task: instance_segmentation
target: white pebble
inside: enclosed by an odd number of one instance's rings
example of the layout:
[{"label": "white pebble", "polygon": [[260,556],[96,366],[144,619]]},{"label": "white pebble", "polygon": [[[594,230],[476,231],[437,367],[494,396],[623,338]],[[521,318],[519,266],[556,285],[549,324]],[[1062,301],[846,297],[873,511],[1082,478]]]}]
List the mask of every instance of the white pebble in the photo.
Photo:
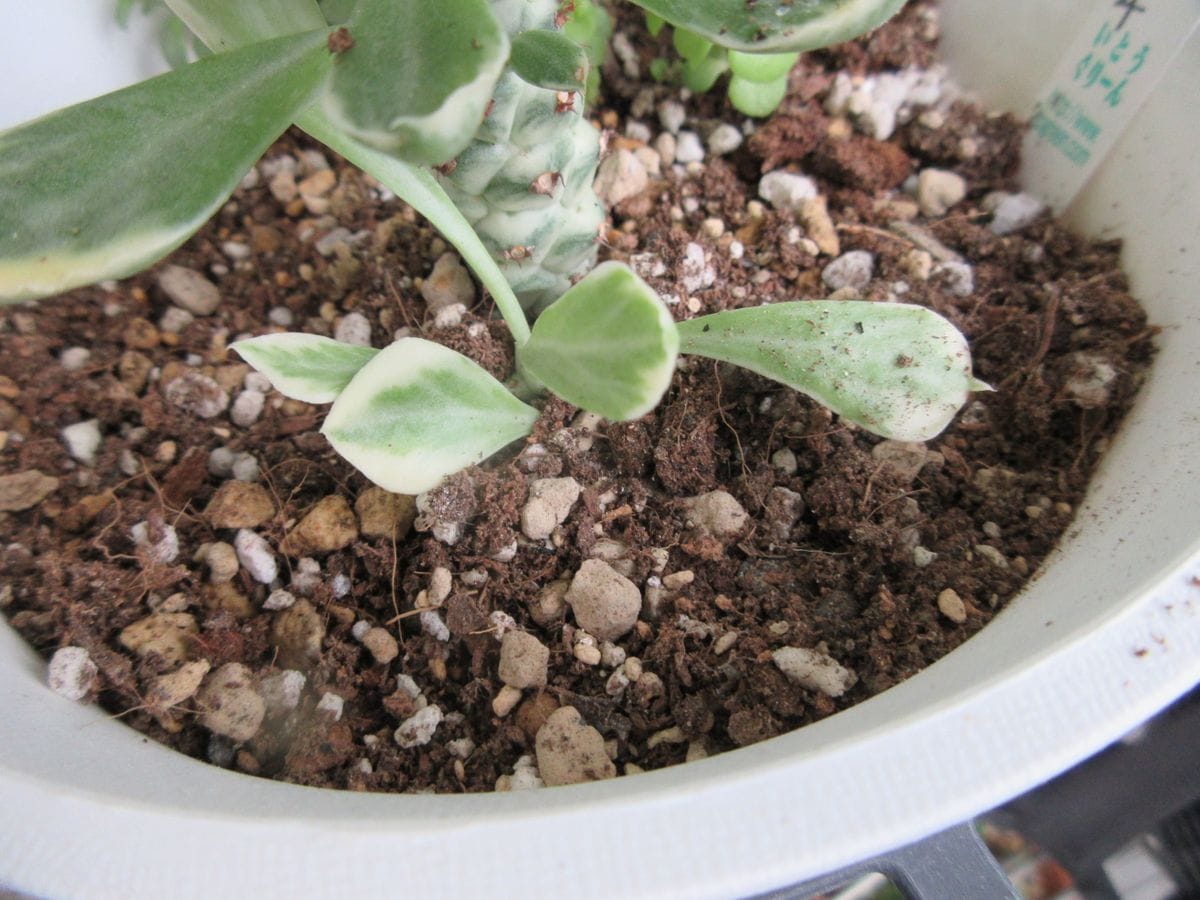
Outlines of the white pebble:
[{"label": "white pebble", "polygon": [[337,721],[341,719],[344,711],[344,698],[331,692],[325,692],[317,703],[316,710],[326,714],[331,717],[333,721]]},{"label": "white pebble", "polygon": [[606,156],[599,165],[594,183],[595,193],[609,205],[614,205],[639,194],[646,189],[649,182],[649,173],[643,161],[631,150],[619,149]]},{"label": "white pebble", "polygon": [[450,640],[451,635],[449,629],[438,614],[431,610],[420,612],[419,619],[421,628],[427,634],[439,641],[446,642]]},{"label": "white pebble", "polygon": [[294,315],[290,309],[284,306],[277,306],[272,308],[268,313],[268,321],[272,324],[287,328],[293,324],[294,320]]},{"label": "white pebble", "polygon": [[246,244],[241,242],[229,240],[222,243],[221,248],[222,252],[233,261],[242,261],[248,259],[251,255],[251,248]]},{"label": "white pebble", "polygon": [[251,370],[246,375],[243,381],[245,390],[266,394],[271,390],[271,383],[269,378],[265,375],[259,372]]},{"label": "white pebble", "polygon": [[233,403],[230,412],[230,419],[236,425],[243,428],[248,428],[257,422],[261,415],[265,404],[265,395],[259,391],[245,390],[238,394]]},{"label": "white pebble", "polygon": [[288,591],[283,589],[278,589],[271,592],[261,606],[264,610],[277,611],[285,609],[293,605],[296,599],[294,595]]},{"label": "white pebble", "polygon": [[675,158],[676,162],[684,164],[701,162],[705,157],[705,149],[699,136],[694,132],[685,130],[678,133],[676,140]]},{"label": "white pebble", "polygon": [[716,273],[714,267],[708,264],[705,250],[699,243],[689,242],[685,249],[685,255],[680,268],[681,283],[688,293],[695,293],[712,286],[716,280]]},{"label": "white pebble", "polygon": [[814,650],[794,647],[785,647],[773,652],[772,658],[776,666],[789,678],[805,688],[818,691],[830,697],[839,697],[858,681],[857,675],[826,654]]},{"label": "white pebble", "polygon": [[967,186],[964,178],[954,172],[933,168],[926,168],[920,172],[917,181],[917,200],[922,215],[929,217],[941,217],[965,197]]},{"label": "white pebble", "polygon": [[179,334],[195,321],[195,317],[193,313],[179,307],[170,306],[159,319],[159,329],[163,332],[175,334]]},{"label": "white pebble", "polygon": [[265,584],[271,583],[278,575],[278,565],[268,542],[255,532],[248,529],[240,529],[235,539],[234,546],[241,564],[256,581]]},{"label": "white pebble", "polygon": [[1006,235],[1026,227],[1034,222],[1045,211],[1045,204],[1033,196],[1026,193],[993,192],[983,199],[983,208],[993,213],[993,219],[989,227],[995,235]]},{"label": "white pebble", "polygon": [[722,156],[733,152],[741,145],[743,138],[741,131],[735,126],[728,123],[722,123],[709,135],[708,144],[710,153],[715,156]]},{"label": "white pebble", "polygon": [[77,646],[67,646],[57,650],[50,660],[48,670],[48,684],[52,691],[68,699],[78,701],[86,697],[98,672],[98,668],[85,648]]},{"label": "white pebble", "polygon": [[233,460],[230,473],[236,480],[252,482],[258,481],[260,474],[258,462],[254,456],[246,451],[236,455]]},{"label": "white pebble", "polygon": [[[571,606],[579,626],[600,639],[616,640],[634,627],[641,609],[642,602],[641,593],[635,584],[614,570],[608,563],[594,559],[583,560],[565,596],[566,602]],[[596,650],[596,663],[601,658]]]},{"label": "white pebble", "polygon": [[555,528],[564,522],[580,496],[581,486],[573,477],[537,479],[530,484],[529,495],[520,515],[521,528],[526,537],[538,541],[547,539]]},{"label": "white pebble", "polygon": [[443,718],[442,710],[434,704],[419,710],[412,716],[405,720],[396,730],[394,734],[394,740],[400,747],[407,749],[428,744],[431,740]]},{"label": "white pebble", "polygon": [[701,534],[720,539],[731,538],[740,533],[750,518],[742,506],[728,491],[716,490],[691,498],[687,498],[684,502],[688,515],[688,524]]},{"label": "white pebble", "polygon": [[222,478],[231,476],[235,455],[229,448],[221,446],[212,450],[209,455],[208,467],[210,474]]},{"label": "white pebble", "polygon": [[356,346],[371,347],[371,326],[369,321],[362,313],[352,312],[342,318],[335,327],[334,338],[339,342]]},{"label": "white pebble", "polygon": [[299,705],[307,678],[302,672],[291,669],[265,676],[261,679],[259,687],[260,693],[269,709],[282,711],[294,709]]},{"label": "white pebble", "polygon": [[874,258],[871,253],[861,250],[855,250],[843,254],[826,266],[822,272],[822,280],[832,291],[847,288],[858,291],[863,290],[869,283],[873,275]]},{"label": "white pebble", "polygon": [[452,586],[452,575],[447,568],[439,566],[434,568],[430,576],[427,592],[427,601],[430,606],[435,607],[441,606],[451,592]]},{"label": "white pebble", "polygon": [[214,284],[197,271],[176,265],[167,265],[159,274],[157,279],[159,287],[173,303],[196,315],[207,316],[215,312],[220,302],[220,293]]},{"label": "white pebble", "polygon": [[785,447],[774,452],[771,457],[771,462],[773,466],[781,471],[785,475],[795,475],[798,469],[798,462],[794,452]]},{"label": "white pebble", "polygon": [[938,609],[948,619],[956,624],[963,624],[967,619],[968,615],[966,605],[958,593],[951,588],[946,588],[939,593],[937,600]]},{"label": "white pebble", "polygon": [[939,263],[932,269],[932,276],[941,275],[947,287],[954,296],[963,297],[970,296],[974,291],[974,268],[966,262],[952,260]]},{"label": "white pebble", "polygon": [[766,174],[759,181],[758,190],[759,196],[770,203],[775,209],[797,211],[804,200],[818,197],[818,190],[815,182],[809,176],[778,170]]},{"label": "white pebble", "polygon": [[673,135],[678,133],[686,120],[686,109],[681,103],[671,100],[666,100],[659,105],[658,110],[659,121],[664,129]]},{"label": "white pebble", "polygon": [[60,363],[65,370],[72,371],[77,371],[85,367],[91,359],[91,349],[76,346],[67,348],[62,351],[59,358]]},{"label": "white pebble", "polygon": [[131,527],[130,534],[135,544],[146,552],[155,561],[167,564],[172,562],[177,558],[179,550],[179,542],[177,534],[173,527],[164,523],[153,529],[156,533],[153,538],[150,524],[144,520]]},{"label": "white pebble", "polygon": [[97,419],[91,419],[65,426],[60,432],[71,456],[83,464],[90,466],[94,464],[96,454],[100,446],[102,438],[99,428],[99,423]]}]

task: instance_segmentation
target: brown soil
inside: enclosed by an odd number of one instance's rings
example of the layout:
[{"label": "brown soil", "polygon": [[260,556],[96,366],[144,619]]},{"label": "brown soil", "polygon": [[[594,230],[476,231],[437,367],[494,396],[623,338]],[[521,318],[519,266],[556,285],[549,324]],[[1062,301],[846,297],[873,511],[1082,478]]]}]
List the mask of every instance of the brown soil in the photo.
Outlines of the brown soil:
[{"label": "brown soil", "polygon": [[[281,659],[277,613],[261,608],[271,589],[241,569],[231,582],[215,586],[196,552],[237,532],[213,525],[205,509],[229,475],[212,475],[209,454],[219,446],[255,455],[274,510],[256,530],[273,546],[319,501],[334,494],[353,504],[370,487],[317,433],[324,410],[269,394],[262,418],[246,429],[168,399],[163,387],[196,370],[237,394],[247,368],[224,348],[237,334],[265,332],[272,308],[289,309],[296,329],[328,334],[343,314],[364,313],[379,347],[403,326],[466,353],[502,377],[512,366],[507,334],[485,299],[452,328],[434,329],[418,287],[445,246],[428,225],[338,159],[327,219],[273,198],[265,179],[241,191],[169,261],[207,273],[221,287],[221,307],[172,334],[157,327],[168,306],[153,272],[5,312],[0,320],[0,475],[36,470],[59,479],[56,490],[27,510],[1,513],[3,605],[12,624],[45,656],[64,645],[84,646],[100,669],[89,695],[134,728],[200,759],[287,781],[368,791],[490,791],[532,747],[539,726],[556,706],[573,705],[603,736],[620,773],[661,767],[759,741],[825,717],[904,680],[975,634],[1029,579],[1066,527],[1152,353],[1151,333],[1117,266],[1118,244],[1086,242],[1044,217],[1018,234],[996,237],[979,202],[988,191],[1010,187],[1020,132],[1015,123],[959,103],[940,130],[910,122],[887,144],[857,135],[843,141],[819,104],[836,64],[863,71],[928,60],[932,34],[915,9],[866,43],[815,56],[797,71],[786,105],[732,156],[659,178],[615,210],[602,255],[634,262],[680,318],[761,302],[825,296],[820,274],[830,258],[810,253],[789,213],[747,211],[762,170],[792,164],[819,178],[844,251],[862,249],[876,254],[875,277],[862,295],[882,301],[897,294],[946,315],[971,339],[977,376],[991,383],[905,474],[883,458],[877,438],[841,423],[808,399],[741,370],[688,359],[659,410],[632,424],[581,427],[574,407],[550,400],[529,442],[451,480],[429,498],[444,519],[467,522],[455,546],[417,529],[395,538],[357,536],[341,549],[318,555],[320,575],[292,591],[309,598],[326,633],[312,657]],[[172,709],[147,709],[148,684],[177,661],[133,654],[117,640],[121,630],[157,610],[191,613],[197,623],[182,652],[217,666],[241,661],[259,680],[289,664],[307,677],[298,708],[270,714],[259,734],[239,745],[202,727],[197,696]],[[620,651],[591,666],[572,654],[572,613],[537,609],[538,592],[600,551],[651,596],[635,629],[615,643],[650,674],[624,687],[613,677]],[[548,683],[502,717],[495,712],[502,617],[551,647]],[[546,544],[522,538],[518,521],[531,479],[564,475],[584,486],[573,513]],[[771,659],[784,646],[820,649],[857,674],[857,684],[837,699],[789,680]],[[967,198],[942,219],[921,219],[898,186],[929,164],[958,171],[971,185]],[[913,234],[891,227],[905,218],[974,267],[975,290],[958,297],[945,277],[912,277]],[[681,499],[718,489],[732,493],[751,517],[742,533],[724,542],[693,531]],[[396,676],[408,675],[446,715],[430,743],[404,750],[391,735],[416,708]],[[429,635],[410,612],[439,565],[455,576],[440,615],[450,640]],[[93,466],[72,460],[59,429],[94,417],[104,438]],[[175,528],[181,553],[173,563],[158,562],[130,538],[136,523]],[[612,70],[602,123],[623,132],[636,86]],[[396,661],[381,665],[352,632],[358,621],[385,627],[400,643]],[[700,243],[717,275],[711,288],[686,291],[686,246]],[[314,241],[336,224],[365,237],[322,256]],[[718,91],[696,101],[692,122],[731,115]],[[58,359],[66,347],[92,351],[83,369],[67,372]],[[289,134],[266,157],[297,156],[310,145]],[[1099,390],[1078,387],[1100,363],[1117,374]],[[299,572],[297,558],[276,554],[285,588]],[[316,708],[327,692],[345,700],[341,718]],[[938,608],[947,588],[962,600],[961,615]],[[235,262],[221,249],[231,239],[251,249]]]}]

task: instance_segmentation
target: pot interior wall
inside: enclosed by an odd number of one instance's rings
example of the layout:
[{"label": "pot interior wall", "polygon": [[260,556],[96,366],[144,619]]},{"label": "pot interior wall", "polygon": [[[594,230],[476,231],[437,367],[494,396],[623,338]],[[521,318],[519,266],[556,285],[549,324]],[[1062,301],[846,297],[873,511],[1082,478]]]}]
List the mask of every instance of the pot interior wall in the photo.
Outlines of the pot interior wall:
[{"label": "pot interior wall", "polygon": [[[860,706],[799,732],[685,767],[598,785],[488,797],[406,797],[342,795],[245,778],[167,752],[95,710],[54,697],[44,686],[44,666],[5,626],[0,626],[0,783],[9,801],[0,805],[0,878],[38,893],[77,892],[87,863],[94,896],[266,891],[268,895],[375,892],[401,877],[408,888],[461,896],[559,891],[569,869],[572,893],[743,895],[821,871],[955,822],[1050,777],[1147,717],[1200,678],[1200,591],[1192,586],[1200,529],[1200,480],[1197,475],[1200,322],[1195,285],[1200,283],[1200,188],[1194,149],[1200,139],[1200,94],[1178,86],[1200,84],[1200,39],[1194,37],[1159,90],[1069,214],[1090,233],[1123,237],[1134,291],[1163,330],[1158,360],[1067,541],[1036,582],[979,636],[914,679]],[[946,55],[961,82],[1026,113],[1040,81],[1089,2],[1070,0],[1048,18],[1043,2],[951,0],[943,11]]]}]

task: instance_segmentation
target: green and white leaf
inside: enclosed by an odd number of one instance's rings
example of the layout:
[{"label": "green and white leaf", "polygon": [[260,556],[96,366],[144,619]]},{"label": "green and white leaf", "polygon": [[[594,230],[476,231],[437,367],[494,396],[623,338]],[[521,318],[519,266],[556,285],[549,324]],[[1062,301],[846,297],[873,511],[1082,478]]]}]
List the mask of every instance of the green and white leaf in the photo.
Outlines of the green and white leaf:
[{"label": "green and white leaf", "polygon": [[415,494],[431,489],[449,475],[482,460],[508,444],[528,434],[539,412],[520,401],[473,361],[441,345],[418,338],[404,338],[383,349],[356,374],[334,403],[321,430],[335,449],[370,480],[392,493]]},{"label": "green and white leaf", "polygon": [[210,50],[221,53],[256,42],[313,30],[327,30],[326,20],[315,0],[183,0],[165,0],[167,5]]},{"label": "green and white leaf", "polygon": [[320,110],[313,108],[296,121],[299,126],[348,160],[373,176],[432,223],[457,250],[490,292],[518,347],[528,339],[530,329],[517,297],[492,256],[471,225],[430,172],[372,148],[339,130]]},{"label": "green and white leaf", "polygon": [[721,46],[738,50],[761,51],[809,50],[849,40],[882,24],[899,10],[905,0],[755,0],[632,0],[639,6],[675,26],[688,29]]},{"label": "green and white leaf", "polygon": [[671,382],[680,340],[670,314],[655,292],[624,264],[607,261],[598,266],[543,312],[534,324],[531,340],[517,351],[521,367],[557,395],[575,405],[617,422],[639,418],[656,406]]},{"label": "green and white leaf", "polygon": [[346,26],[355,45],[339,55],[322,105],[332,122],[348,133],[371,146],[418,164],[442,164],[464,150],[484,117],[496,83],[504,69],[509,53],[509,39],[485,0],[359,0]]},{"label": "green and white leaf", "polygon": [[333,402],[360,369],[378,353],[376,349],[343,343],[323,336],[300,333],[267,334],[235,342],[229,347],[258,371],[267,376],[276,390],[288,397],[314,404]]},{"label": "green and white leaf", "polygon": [[509,64],[519,77],[530,84],[550,90],[563,91],[583,90],[586,84],[589,62],[585,49],[562,32],[543,29],[534,29],[522,32],[512,41]]},{"label": "green and white leaf", "polygon": [[679,323],[682,351],[733,363],[806,393],[844,418],[882,436],[907,441],[926,441],[941,432],[965,402],[970,391],[991,389],[972,376],[970,354],[965,338],[951,323],[926,308],[912,305],[861,301],[800,301],[723,312]]},{"label": "green and white leaf", "polygon": [[0,133],[0,300],[15,301],[50,295],[107,278],[121,278],[147,267],[181,244],[217,210],[252,165],[302,108],[312,101],[328,70],[330,60],[323,31],[286,37],[200,60],[189,66]]}]

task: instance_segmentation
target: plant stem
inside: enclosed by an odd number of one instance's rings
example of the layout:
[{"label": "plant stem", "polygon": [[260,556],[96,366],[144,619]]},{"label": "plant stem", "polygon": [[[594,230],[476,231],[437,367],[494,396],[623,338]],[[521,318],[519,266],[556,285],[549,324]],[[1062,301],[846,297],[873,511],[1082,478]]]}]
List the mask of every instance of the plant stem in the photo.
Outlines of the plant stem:
[{"label": "plant stem", "polygon": [[296,119],[299,126],[348,160],[373,176],[428,219],[459,251],[492,295],[498,310],[510,329],[515,345],[519,348],[530,338],[530,327],[518,300],[492,257],[466,219],[451,201],[431,173],[369,147],[335,127],[318,108],[312,107]]}]

